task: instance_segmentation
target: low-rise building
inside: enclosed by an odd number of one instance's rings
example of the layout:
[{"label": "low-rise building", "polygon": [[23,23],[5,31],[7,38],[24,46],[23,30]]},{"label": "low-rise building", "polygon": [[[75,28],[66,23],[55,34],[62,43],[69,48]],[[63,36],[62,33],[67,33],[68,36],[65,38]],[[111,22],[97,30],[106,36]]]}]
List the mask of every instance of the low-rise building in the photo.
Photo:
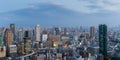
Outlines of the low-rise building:
[{"label": "low-rise building", "polygon": [[9,57],[13,57],[17,56],[17,46],[15,45],[9,45],[8,47],[7,56]]},{"label": "low-rise building", "polygon": [[0,58],[6,57],[6,47],[4,46],[0,46]]}]

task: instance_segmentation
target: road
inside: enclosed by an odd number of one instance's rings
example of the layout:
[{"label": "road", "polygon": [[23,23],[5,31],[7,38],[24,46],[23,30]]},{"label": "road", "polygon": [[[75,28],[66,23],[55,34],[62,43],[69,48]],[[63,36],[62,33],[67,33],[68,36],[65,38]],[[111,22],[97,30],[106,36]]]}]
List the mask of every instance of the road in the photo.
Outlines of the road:
[{"label": "road", "polygon": [[23,56],[17,57],[16,58],[16,59],[23,58],[30,56],[36,53],[34,52],[31,53]]}]

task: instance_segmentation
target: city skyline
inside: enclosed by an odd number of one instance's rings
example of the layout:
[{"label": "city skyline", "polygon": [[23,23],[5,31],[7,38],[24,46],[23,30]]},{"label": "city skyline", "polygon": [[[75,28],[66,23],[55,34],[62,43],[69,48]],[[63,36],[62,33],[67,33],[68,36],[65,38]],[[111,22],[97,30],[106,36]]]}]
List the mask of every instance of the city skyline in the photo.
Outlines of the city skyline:
[{"label": "city skyline", "polygon": [[7,0],[0,0],[0,60],[120,60],[120,10],[120,1],[116,0]]},{"label": "city skyline", "polygon": [[109,59],[113,60],[120,59],[119,57],[120,51],[120,39],[119,41],[120,37],[119,31],[120,33],[120,28],[117,29],[119,30],[111,29],[107,28],[107,25],[105,24],[101,24],[97,27],[93,26],[85,28],[86,27],[81,28],[71,27],[57,27],[41,28],[41,26],[39,25],[34,26],[34,28],[32,27],[25,27],[27,28],[22,27],[18,28],[15,23],[14,25],[13,23],[9,25],[9,29],[8,27],[1,27],[0,30],[0,35],[1,39],[0,44],[1,42],[0,47],[1,51],[0,52],[0,59],[9,60],[13,59],[16,60],[47,60],[51,59],[70,60],[80,60],[84,59],[89,60],[104,60]]}]

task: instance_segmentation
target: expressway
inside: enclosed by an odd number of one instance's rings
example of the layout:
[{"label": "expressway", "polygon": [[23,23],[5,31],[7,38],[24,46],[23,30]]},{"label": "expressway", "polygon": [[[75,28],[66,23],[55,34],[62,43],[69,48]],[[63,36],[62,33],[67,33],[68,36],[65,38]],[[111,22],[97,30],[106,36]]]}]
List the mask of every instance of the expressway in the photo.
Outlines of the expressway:
[{"label": "expressway", "polygon": [[28,57],[36,53],[34,52],[31,53],[23,56],[17,57],[16,58],[16,59]]},{"label": "expressway", "polygon": [[[31,56],[37,52],[32,51],[34,52],[31,53],[23,56],[16,57],[16,59],[24,58],[27,57]],[[49,48],[38,48],[40,49],[37,50],[47,49]],[[50,48],[51,49],[56,49],[54,48]]]}]

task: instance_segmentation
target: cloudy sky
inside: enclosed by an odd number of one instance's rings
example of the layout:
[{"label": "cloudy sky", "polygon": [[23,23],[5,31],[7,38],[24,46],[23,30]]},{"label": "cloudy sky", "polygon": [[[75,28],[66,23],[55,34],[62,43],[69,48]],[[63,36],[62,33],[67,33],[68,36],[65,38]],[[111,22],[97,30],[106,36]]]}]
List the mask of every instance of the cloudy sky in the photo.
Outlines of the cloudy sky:
[{"label": "cloudy sky", "polygon": [[[13,11],[20,10],[26,8],[33,7],[37,4],[48,3],[57,4],[55,5],[60,5],[60,6],[70,10],[75,11],[81,14],[87,14],[89,16],[90,14],[90,16],[92,15],[93,17],[89,17],[91,18],[84,20],[87,21],[89,20],[90,23],[89,24],[91,24],[92,26],[93,22],[92,24],[91,20],[95,20],[94,21],[103,23],[107,24],[111,26],[116,26],[120,25],[119,21],[120,23],[120,0],[0,0],[0,13]],[[95,24],[101,24],[99,23],[93,23]],[[85,26],[87,23],[88,25],[88,23],[84,22],[86,23]],[[83,19],[79,20],[82,21],[82,20]]]},{"label": "cloudy sky", "polygon": [[61,5],[66,8],[70,9],[83,13],[102,13],[100,12],[104,13],[102,12],[108,12],[119,13],[120,11],[120,7],[119,9],[120,5],[120,0],[0,0],[0,12],[5,12],[9,11],[16,10],[29,7],[37,3],[52,3],[56,4]]}]

